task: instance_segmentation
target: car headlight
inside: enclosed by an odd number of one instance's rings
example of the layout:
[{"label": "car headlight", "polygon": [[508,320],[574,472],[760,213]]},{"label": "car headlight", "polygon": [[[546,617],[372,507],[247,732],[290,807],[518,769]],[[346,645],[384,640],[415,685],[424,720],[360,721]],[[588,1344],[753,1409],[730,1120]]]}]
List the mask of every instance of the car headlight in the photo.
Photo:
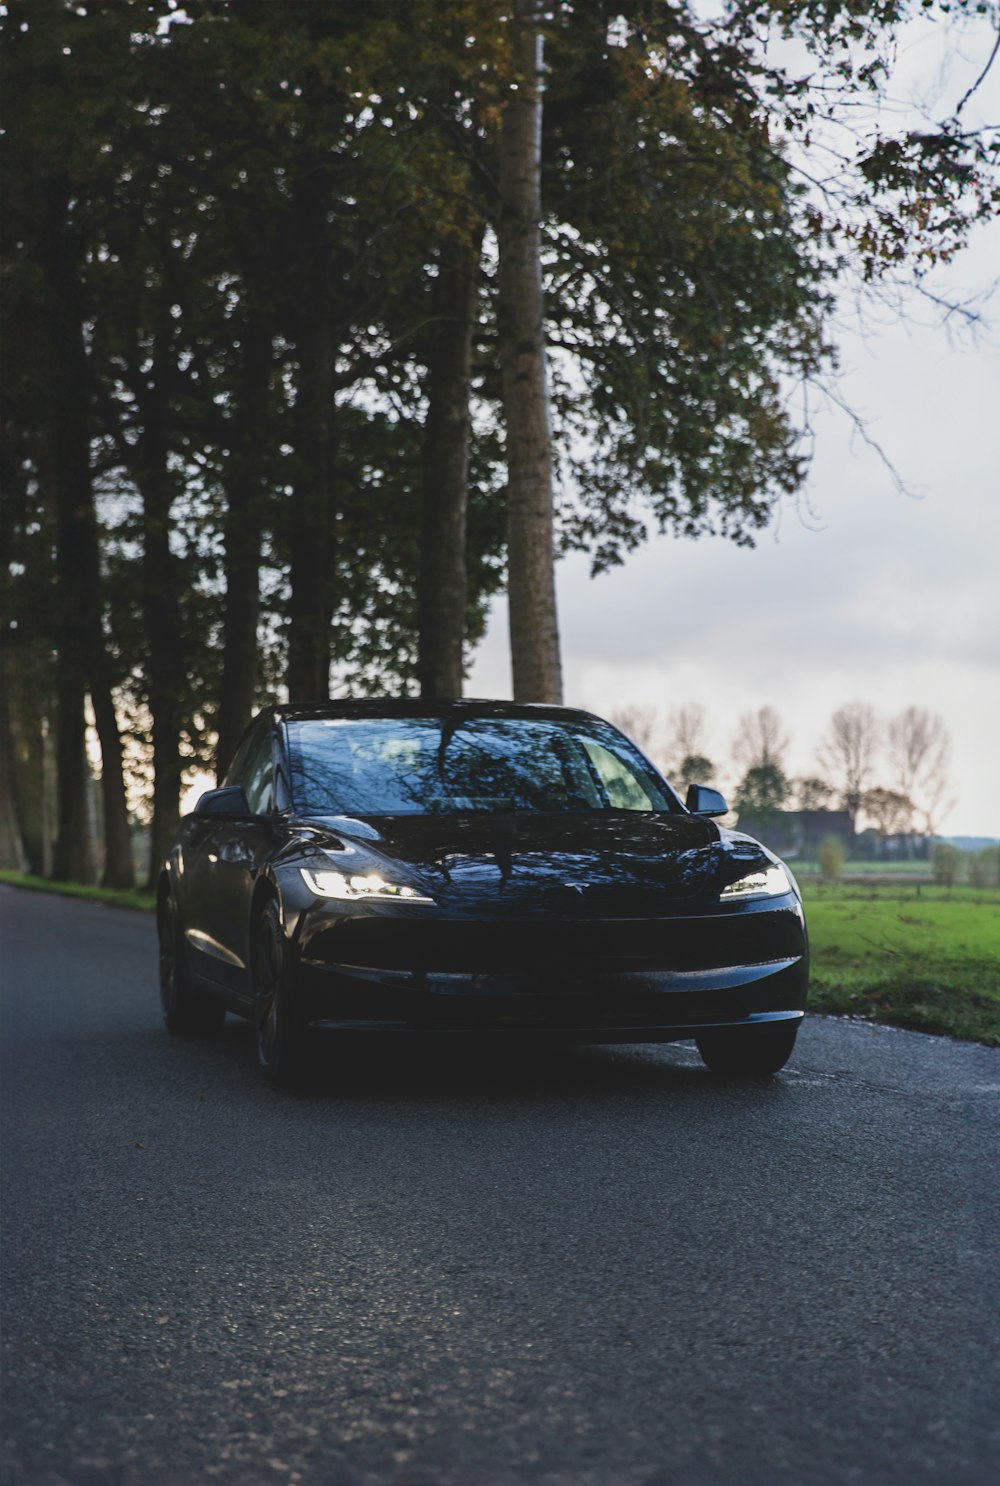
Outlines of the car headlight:
[{"label": "car headlight", "polygon": [[768,868],[749,873],[723,888],[719,897],[724,900],[757,898],[779,896],[792,891],[792,884],[783,867],[777,864],[772,864]]},{"label": "car headlight", "polygon": [[348,876],[333,870],[313,871],[300,867],[301,874],[309,890],[318,897],[346,901],[366,900],[371,901],[403,901],[413,903],[432,903],[433,899],[426,897],[410,886],[391,883],[374,873]]}]

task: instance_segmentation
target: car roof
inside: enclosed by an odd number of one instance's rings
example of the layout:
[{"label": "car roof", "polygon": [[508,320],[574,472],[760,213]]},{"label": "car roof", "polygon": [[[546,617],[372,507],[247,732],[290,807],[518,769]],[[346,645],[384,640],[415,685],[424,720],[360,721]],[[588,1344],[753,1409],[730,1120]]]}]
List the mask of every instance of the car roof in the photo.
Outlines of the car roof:
[{"label": "car roof", "polygon": [[272,710],[276,717],[284,721],[312,719],[340,719],[372,717],[393,718],[440,718],[460,716],[489,718],[524,719],[542,717],[557,721],[595,720],[595,714],[579,709],[544,703],[525,703],[499,700],[466,698],[451,700],[440,700],[412,698],[366,698],[337,700],[323,703],[288,703],[275,705]]}]

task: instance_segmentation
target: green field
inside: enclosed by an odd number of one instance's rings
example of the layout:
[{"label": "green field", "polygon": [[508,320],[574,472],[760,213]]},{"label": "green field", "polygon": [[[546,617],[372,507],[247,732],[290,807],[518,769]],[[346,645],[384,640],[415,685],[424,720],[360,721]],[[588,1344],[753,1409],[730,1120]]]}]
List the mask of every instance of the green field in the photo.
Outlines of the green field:
[{"label": "green field", "polygon": [[811,1009],[844,1014],[1000,1045],[1000,893],[997,889],[941,888],[927,882],[899,884],[806,883],[803,887],[812,952]]},{"label": "green field", "polygon": [[[899,859],[899,860],[844,861],[840,876],[847,878],[858,876],[869,877],[896,876],[933,881],[932,863],[928,859],[918,860]],[[797,878],[815,878],[823,876],[819,864],[811,861],[793,860],[791,864]]]}]

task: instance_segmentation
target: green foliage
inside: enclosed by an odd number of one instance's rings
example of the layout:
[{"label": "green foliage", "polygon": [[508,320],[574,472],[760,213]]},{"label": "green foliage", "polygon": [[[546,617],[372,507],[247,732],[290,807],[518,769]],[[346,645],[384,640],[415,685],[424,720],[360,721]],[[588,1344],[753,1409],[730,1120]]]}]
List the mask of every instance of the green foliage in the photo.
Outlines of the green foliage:
[{"label": "green foliage", "polygon": [[976,853],[969,853],[964,860],[967,879],[970,886],[980,888],[1000,886],[1000,846],[989,846]]},{"label": "green foliage", "polygon": [[845,854],[843,844],[840,838],[834,835],[827,835],[822,840],[819,846],[817,857],[819,869],[823,877],[827,879],[835,879],[840,877],[844,864]]},{"label": "green foliage", "polygon": [[768,818],[783,808],[791,793],[791,784],[781,767],[774,762],[753,766],[747,770],[737,788],[734,799],[734,805],[741,815],[752,816],[755,821]]},{"label": "green foliage", "polygon": [[[23,215],[12,259],[29,288],[39,235],[34,182],[56,168],[70,180],[88,294],[90,363],[94,379],[94,453],[106,562],[106,625],[122,705],[133,732],[148,739],[151,720],[150,636],[141,555],[153,517],[146,494],[151,476],[169,488],[158,520],[168,528],[176,605],[171,638],[184,703],[178,746],[186,758],[209,761],[219,689],[228,511],[238,508],[242,530],[258,530],[266,571],[260,630],[262,699],[281,678],[287,633],[289,531],[322,501],[321,526],[337,528],[326,580],[333,619],[332,658],[342,679],[370,690],[404,690],[413,672],[422,402],[420,358],[430,267],[443,232],[467,233],[478,213],[466,144],[442,115],[443,102],[476,86],[481,116],[488,116],[503,57],[502,30],[479,27],[480,7],[453,3],[444,18],[424,6],[304,3],[290,10],[221,2],[187,6],[188,21],[157,33],[154,7],[10,7],[7,22],[8,101],[18,109],[17,153],[10,174]],[[499,583],[504,531],[495,498],[499,448],[491,431],[477,440],[469,527],[470,637],[481,635],[487,599]],[[339,402],[328,444],[336,447],[333,490],[318,491],[314,362],[305,357],[319,320],[334,374],[325,419]],[[5,403],[17,428],[31,428],[45,386],[28,384]],[[44,558],[26,565],[24,610],[47,613],[27,589],[48,574]],[[251,397],[251,348],[263,343],[263,396]],[[313,290],[318,261],[330,292],[324,309]],[[60,66],[59,89],[38,68],[54,57]],[[37,476],[37,449],[27,448],[29,483]],[[31,367],[28,354],[10,359],[10,367]],[[29,292],[8,300],[20,314]],[[479,31],[474,57],[463,41]]]},{"label": "green foliage", "polygon": [[935,883],[940,886],[951,888],[957,878],[961,861],[961,855],[957,848],[945,842],[935,842],[931,855],[932,871]]},{"label": "green foliage", "polygon": [[[809,151],[818,134],[830,162],[842,167],[838,177],[828,168],[826,186],[810,204],[816,233],[838,247],[843,265],[856,271],[863,284],[895,277],[904,269],[918,277],[950,258],[965,241],[971,225],[995,214],[1000,200],[996,177],[997,126],[980,128],[962,116],[968,93],[937,121],[925,115],[916,127],[888,133],[881,115],[864,132],[851,129],[850,118],[867,102],[875,105],[890,87],[902,25],[921,14],[949,27],[958,47],[969,24],[986,36],[989,10],[982,0],[889,0],[885,4],[865,5],[851,0],[777,0],[773,3],[733,8],[733,24],[748,45],[770,27],[806,46],[816,69],[807,79],[762,57],[760,91],[778,101],[787,133]],[[830,124],[854,145],[838,149]]]},{"label": "green foliage", "polygon": [[702,67],[693,65],[695,40],[674,8],[646,13],[624,47],[608,48],[600,27],[582,22],[579,5],[559,8],[549,54],[544,185],[551,268],[547,286],[556,368],[568,367],[555,395],[556,432],[566,446],[579,500],[564,516],[564,540],[591,553],[596,571],[620,561],[646,535],[647,525],[689,537],[717,531],[744,545],[769,521],[775,499],[799,487],[805,466],[782,387],[783,378],[812,374],[831,359],[822,328],[831,263],[821,255],[799,209],[801,193],[771,141],[766,115],[751,110],[720,55],[703,37]]},{"label": "green foliage", "polygon": [[828,809],[835,790],[824,780],[814,776],[807,776],[794,780],[794,790],[797,809],[805,811]]},{"label": "green foliage", "polygon": [[916,807],[910,798],[902,792],[878,787],[865,791],[861,801],[862,810],[875,821],[878,834],[882,839],[911,829]]},{"label": "green foliage", "polygon": [[713,779],[716,773],[715,767],[712,761],[704,755],[695,754],[685,756],[678,772],[677,778],[673,781],[676,787],[683,792],[692,784],[699,783],[704,784]]}]

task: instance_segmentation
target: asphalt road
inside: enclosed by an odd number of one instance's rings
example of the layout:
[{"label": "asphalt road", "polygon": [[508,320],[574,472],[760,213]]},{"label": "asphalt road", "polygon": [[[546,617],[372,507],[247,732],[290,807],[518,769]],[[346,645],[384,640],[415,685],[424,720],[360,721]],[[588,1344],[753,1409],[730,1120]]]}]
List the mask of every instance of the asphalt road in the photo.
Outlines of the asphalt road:
[{"label": "asphalt road", "polygon": [[3,1486],[175,1486],[192,1481],[350,1486],[906,1486],[1000,1482],[1000,1165],[997,1142],[1000,1051],[847,1022],[810,1019],[788,1071],[762,1084],[712,1078],[689,1047],[563,1050],[496,1056],[461,1043],[431,1052],[360,1053],[343,1069],[290,1096],[266,1087],[255,1070],[248,1027],[231,1019],[217,1038],[178,1042],[160,1028],[151,917],[0,887],[4,1410],[0,1464]]}]

